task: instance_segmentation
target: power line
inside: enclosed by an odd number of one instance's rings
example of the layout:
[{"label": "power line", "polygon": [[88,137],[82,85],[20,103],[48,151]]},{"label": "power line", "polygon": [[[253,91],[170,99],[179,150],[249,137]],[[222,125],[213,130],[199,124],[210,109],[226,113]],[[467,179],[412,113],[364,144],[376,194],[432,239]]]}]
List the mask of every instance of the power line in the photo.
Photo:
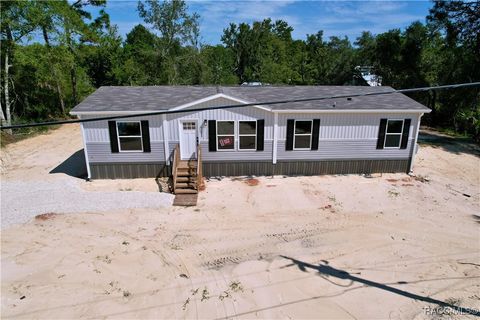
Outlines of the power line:
[{"label": "power line", "polygon": [[[119,119],[150,116],[157,115],[182,113],[196,111],[194,112],[221,109],[227,109],[254,106],[284,104],[298,102],[304,102],[325,100],[330,99],[359,97],[381,95],[396,93],[404,93],[421,92],[434,90],[452,89],[470,87],[480,87],[480,82],[474,82],[472,83],[464,83],[458,84],[437,86],[403,89],[380,92],[376,92],[356,94],[339,95],[319,97],[298,99],[294,99],[271,101],[241,104],[218,106],[192,109],[170,110],[155,111],[125,115],[100,117],[85,119],[77,119],[56,121],[14,125],[4,126],[0,126],[0,130],[25,128],[32,127],[47,126],[78,123]],[[176,107],[173,106],[168,109]]]}]

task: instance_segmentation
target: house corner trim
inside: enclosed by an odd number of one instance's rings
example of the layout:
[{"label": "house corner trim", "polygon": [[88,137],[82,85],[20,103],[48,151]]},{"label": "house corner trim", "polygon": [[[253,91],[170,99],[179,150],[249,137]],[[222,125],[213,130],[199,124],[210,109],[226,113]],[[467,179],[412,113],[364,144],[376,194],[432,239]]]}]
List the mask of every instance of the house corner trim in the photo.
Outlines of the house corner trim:
[{"label": "house corner trim", "polygon": [[86,164],[87,172],[87,180],[90,180],[91,178],[91,170],[89,161],[88,156],[88,152],[86,142],[86,138],[85,131],[83,123],[80,124],[82,134],[84,150],[84,155]]},{"label": "house corner trim", "polygon": [[417,145],[419,133],[420,125],[423,114],[420,114],[418,118],[417,124],[416,126],[415,139],[414,139],[412,148],[410,165],[409,170],[409,172],[413,172],[413,168],[416,154],[417,150]]},{"label": "house corner trim", "polygon": [[278,132],[278,113],[276,112],[274,112],[274,118],[273,137],[273,144],[272,159],[272,163],[275,164],[277,163],[277,156]]},{"label": "house corner trim", "polygon": [[168,129],[168,123],[167,119],[166,114],[162,114],[162,125],[163,133],[164,149],[164,153],[166,165],[170,165],[169,152],[169,148]]}]

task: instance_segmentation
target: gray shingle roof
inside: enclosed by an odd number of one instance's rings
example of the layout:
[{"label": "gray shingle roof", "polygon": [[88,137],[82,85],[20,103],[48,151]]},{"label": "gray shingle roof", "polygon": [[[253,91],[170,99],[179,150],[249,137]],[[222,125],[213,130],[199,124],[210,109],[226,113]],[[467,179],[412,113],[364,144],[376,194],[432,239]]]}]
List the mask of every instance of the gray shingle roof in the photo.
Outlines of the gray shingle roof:
[{"label": "gray shingle roof", "polygon": [[[336,95],[342,95],[378,92],[387,92],[394,89],[390,87],[346,86],[224,86],[220,87],[210,86],[152,86],[134,87],[126,86],[122,87],[116,86],[100,88],[75,107],[71,112],[88,112],[119,111],[123,112],[134,111],[160,111],[179,106],[220,93],[253,103],[258,102],[322,97]],[[304,102],[298,102],[283,104],[266,106],[275,110],[409,110],[418,110],[422,112],[430,112],[428,108],[412,99],[400,93],[394,93],[372,96],[354,97],[349,100],[345,98],[341,98]]]}]

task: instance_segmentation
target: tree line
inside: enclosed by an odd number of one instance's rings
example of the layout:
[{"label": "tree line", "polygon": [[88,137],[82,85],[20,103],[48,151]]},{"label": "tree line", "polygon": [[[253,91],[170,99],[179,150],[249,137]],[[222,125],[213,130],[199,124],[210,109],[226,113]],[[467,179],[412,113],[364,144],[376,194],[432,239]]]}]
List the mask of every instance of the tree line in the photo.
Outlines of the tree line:
[{"label": "tree line", "polygon": [[[137,11],[144,24],[138,24],[123,38],[119,35],[117,26],[110,22],[105,0],[78,0],[73,2],[63,1],[2,1],[1,16],[1,119],[3,124],[18,123],[66,117],[70,109],[100,86],[115,85],[235,85],[247,82],[293,85],[366,85],[355,66],[371,66],[376,74],[382,77],[382,83],[398,89],[416,87],[480,81],[480,2],[433,2],[425,23],[414,22],[404,29],[394,29],[375,35],[366,30],[353,42],[346,37],[333,36],[326,39],[321,30],[301,40],[292,38],[293,27],[284,21],[267,19],[250,23],[232,23],[224,28],[219,45],[201,44],[199,15],[188,10],[187,2],[180,0],[148,0],[138,3]],[[431,108],[433,113],[426,116],[427,123],[433,126],[451,128],[458,132],[467,133],[480,139],[480,90],[470,88],[412,94],[411,97]],[[98,10],[99,14],[92,18],[91,8]]]}]

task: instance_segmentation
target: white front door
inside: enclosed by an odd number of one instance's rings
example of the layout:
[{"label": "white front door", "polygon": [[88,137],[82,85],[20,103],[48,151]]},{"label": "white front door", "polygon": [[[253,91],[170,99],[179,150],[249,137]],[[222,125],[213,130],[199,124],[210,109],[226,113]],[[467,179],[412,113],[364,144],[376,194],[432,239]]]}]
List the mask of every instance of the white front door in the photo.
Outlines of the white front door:
[{"label": "white front door", "polygon": [[197,125],[196,121],[180,121],[180,148],[181,160],[196,159],[197,135]]}]

